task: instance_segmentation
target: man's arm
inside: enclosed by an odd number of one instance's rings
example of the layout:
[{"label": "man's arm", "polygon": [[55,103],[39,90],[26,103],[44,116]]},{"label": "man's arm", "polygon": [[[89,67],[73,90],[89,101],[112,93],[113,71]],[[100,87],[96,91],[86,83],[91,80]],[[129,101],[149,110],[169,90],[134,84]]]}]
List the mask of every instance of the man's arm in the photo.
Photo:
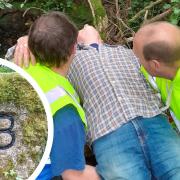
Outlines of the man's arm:
[{"label": "man's arm", "polygon": [[58,111],[53,117],[54,123],[54,128],[55,126],[54,133],[53,145],[52,147],[50,156],[51,162],[52,176],[57,176],[61,175],[62,176],[64,180],[97,180],[99,179],[94,167],[85,165],[84,151],[85,139],[85,131],[84,126],[76,109],[72,105],[68,105]]},{"label": "man's arm", "polygon": [[[33,66],[36,63],[34,55],[31,52],[28,47],[28,36],[23,36],[17,40],[17,43],[14,54],[14,60],[15,64],[16,64],[22,67],[28,67],[30,61]],[[93,26],[85,25],[83,29],[80,30],[78,35],[77,42],[81,44],[89,45],[94,43],[97,44],[102,44],[103,42],[98,32]]]}]

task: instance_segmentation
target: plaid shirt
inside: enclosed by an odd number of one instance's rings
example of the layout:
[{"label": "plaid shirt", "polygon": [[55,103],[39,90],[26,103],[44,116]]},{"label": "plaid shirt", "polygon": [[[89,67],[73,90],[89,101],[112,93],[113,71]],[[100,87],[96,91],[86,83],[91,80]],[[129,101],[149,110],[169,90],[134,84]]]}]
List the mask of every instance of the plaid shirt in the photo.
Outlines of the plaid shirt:
[{"label": "plaid shirt", "polygon": [[74,87],[81,98],[86,115],[89,129],[88,136],[91,142],[115,130],[125,123],[134,118],[139,116],[148,117],[152,117],[161,113],[160,109],[161,103],[158,97],[146,82],[145,78],[140,72],[140,67],[136,58],[131,50],[121,46],[117,46],[99,45],[99,51],[92,47],[87,47],[82,50],[78,51],[70,69],[68,77]]}]

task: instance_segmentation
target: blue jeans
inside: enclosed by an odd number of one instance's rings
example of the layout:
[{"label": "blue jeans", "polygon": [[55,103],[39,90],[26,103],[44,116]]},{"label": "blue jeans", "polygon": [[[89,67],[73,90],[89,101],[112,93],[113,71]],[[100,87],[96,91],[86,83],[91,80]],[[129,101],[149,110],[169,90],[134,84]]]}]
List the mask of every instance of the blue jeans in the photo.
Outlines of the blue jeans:
[{"label": "blue jeans", "polygon": [[93,143],[93,147],[97,162],[97,171],[103,179],[108,180],[118,180],[122,179],[131,180],[148,180],[153,179],[170,180],[180,180],[180,138],[172,128],[169,124],[167,118],[163,115],[159,115],[151,118],[145,118],[139,117],[132,120],[125,124],[115,131],[104,136],[98,139]]}]

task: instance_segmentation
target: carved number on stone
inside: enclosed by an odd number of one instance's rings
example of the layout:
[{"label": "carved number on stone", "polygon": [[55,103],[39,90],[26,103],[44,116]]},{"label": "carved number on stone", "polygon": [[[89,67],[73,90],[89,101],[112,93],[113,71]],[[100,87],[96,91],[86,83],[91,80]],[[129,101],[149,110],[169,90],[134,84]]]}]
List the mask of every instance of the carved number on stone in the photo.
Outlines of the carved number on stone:
[{"label": "carved number on stone", "polygon": [[[0,150],[4,150],[9,148],[12,147],[15,141],[15,134],[13,130],[12,132],[12,130],[14,126],[14,120],[13,116],[4,114],[0,114]],[[7,138],[8,136],[11,137],[9,142],[3,144],[3,142],[6,142],[8,138]]]}]

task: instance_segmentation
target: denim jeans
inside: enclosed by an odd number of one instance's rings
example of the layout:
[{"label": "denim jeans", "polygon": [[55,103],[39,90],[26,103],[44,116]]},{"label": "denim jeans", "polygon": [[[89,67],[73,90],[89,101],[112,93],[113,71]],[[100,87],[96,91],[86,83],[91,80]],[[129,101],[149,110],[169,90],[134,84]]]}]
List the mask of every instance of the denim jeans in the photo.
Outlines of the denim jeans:
[{"label": "denim jeans", "polygon": [[102,137],[98,139],[93,143],[93,147],[97,162],[97,171],[103,179],[108,180],[118,180],[122,179],[131,180],[141,180],[160,179],[164,180],[168,179],[175,180],[180,180],[180,138],[172,128],[169,124],[167,118],[163,115],[159,115],[151,118],[147,118],[139,117],[134,119],[125,124],[115,131]]}]

